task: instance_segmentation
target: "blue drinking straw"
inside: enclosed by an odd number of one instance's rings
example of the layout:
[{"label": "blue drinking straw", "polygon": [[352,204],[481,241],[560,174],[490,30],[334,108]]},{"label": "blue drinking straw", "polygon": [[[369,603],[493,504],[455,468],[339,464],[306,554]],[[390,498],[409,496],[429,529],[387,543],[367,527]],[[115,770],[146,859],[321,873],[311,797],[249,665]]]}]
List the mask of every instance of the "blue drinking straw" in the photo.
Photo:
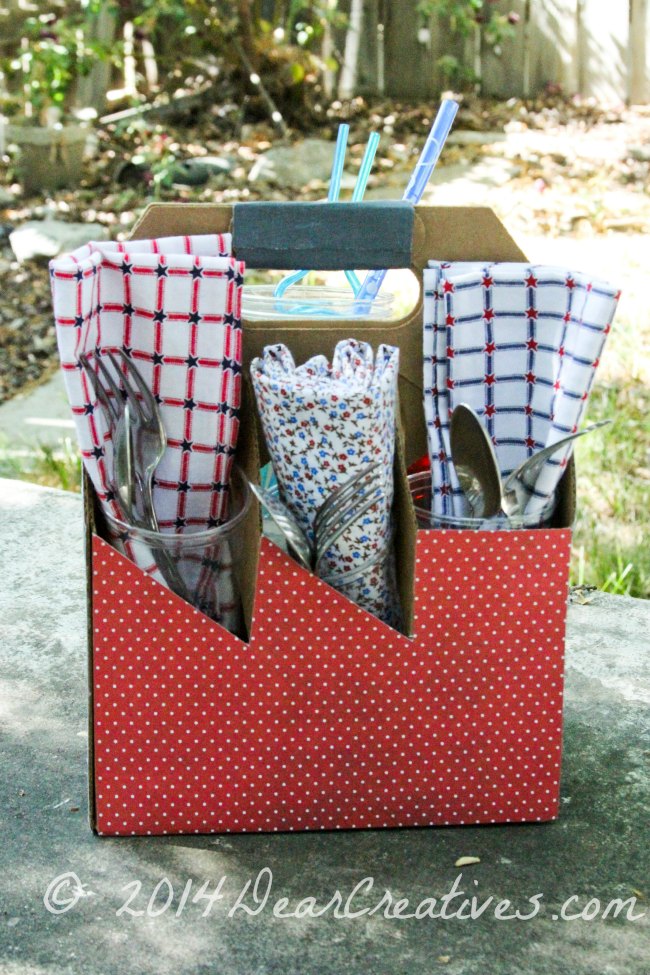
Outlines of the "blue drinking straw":
[{"label": "blue drinking straw", "polygon": [[[420,156],[412,173],[402,199],[417,205],[421,198],[437,162],[454,120],[459,104],[451,99],[443,99]],[[354,308],[354,315],[367,313],[382,284],[387,272],[384,268],[368,272],[359,290]]]},{"label": "blue drinking straw", "polygon": [[[363,198],[378,146],[379,145],[380,137],[378,133],[372,132],[369,137],[353,192],[351,202],[355,203],[360,202]],[[361,288],[361,283],[353,270],[346,270],[345,274],[356,298]]]},{"label": "blue drinking straw", "polygon": [[369,137],[352,195],[352,202],[360,202],[363,198],[378,146],[379,145],[380,137],[378,133],[372,132]]},{"label": "blue drinking straw", "polygon": [[[339,127],[332,171],[328,193],[328,202],[336,202],[339,196],[345,152],[350,127],[344,123]],[[360,202],[363,198],[380,139],[379,133],[373,132],[370,136],[367,144],[352,195],[352,202]],[[279,298],[283,296],[288,288],[302,280],[309,271],[299,270],[284,277],[275,288],[274,296]],[[356,297],[361,285],[355,272],[347,269],[345,275]]]},{"label": "blue drinking straw", "polygon": [[[336,202],[339,196],[345,156],[350,126],[346,123],[342,123],[338,130],[334,156],[327,198],[328,202]],[[282,297],[287,289],[300,281],[310,272],[306,269],[296,271],[284,277],[275,288],[273,297]]]}]

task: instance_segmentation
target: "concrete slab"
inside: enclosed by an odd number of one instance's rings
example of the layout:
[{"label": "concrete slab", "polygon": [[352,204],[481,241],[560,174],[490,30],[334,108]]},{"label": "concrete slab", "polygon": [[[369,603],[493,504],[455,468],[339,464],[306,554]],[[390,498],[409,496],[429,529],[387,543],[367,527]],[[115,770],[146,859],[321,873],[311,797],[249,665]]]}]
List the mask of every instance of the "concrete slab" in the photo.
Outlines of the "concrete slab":
[{"label": "concrete slab", "polygon": [[[86,818],[86,686],[84,580],[80,498],[14,481],[0,481],[0,546],[3,582],[0,592],[0,745],[3,797],[0,807],[0,969],[3,975],[122,975],[129,972],[183,975],[322,975],[430,975],[647,975],[650,944],[647,832],[650,603],[596,594],[588,604],[570,606],[567,657],[566,725],[561,818],[555,824],[290,835],[98,839],[89,830]],[[407,914],[433,896],[440,899],[459,890],[485,907],[479,918],[394,918],[386,904],[408,897]],[[331,908],[320,917],[286,917],[308,896],[323,910],[338,890],[354,916],[338,920]],[[494,907],[507,898],[506,914],[534,915],[527,920],[498,920]],[[464,897],[447,899],[446,915],[456,914]],[[480,858],[477,864],[454,866],[462,855]],[[617,898],[628,902],[616,917],[610,904]]]},{"label": "concrete slab", "polygon": [[0,404],[0,441],[17,451],[33,448],[43,445],[56,447],[65,437],[74,437],[74,424],[65,392],[62,371],[58,368],[55,373],[43,383]]}]

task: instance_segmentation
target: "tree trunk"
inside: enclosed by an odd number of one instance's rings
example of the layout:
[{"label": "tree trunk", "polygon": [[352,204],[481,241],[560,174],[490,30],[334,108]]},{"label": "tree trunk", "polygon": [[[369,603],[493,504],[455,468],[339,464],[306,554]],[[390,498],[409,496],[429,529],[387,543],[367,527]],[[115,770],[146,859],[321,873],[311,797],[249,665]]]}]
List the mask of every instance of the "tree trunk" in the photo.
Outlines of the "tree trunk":
[{"label": "tree trunk", "polygon": [[248,60],[254,68],[258,68],[258,59],[256,46],[254,40],[252,25],[253,21],[252,5],[251,0],[238,0],[238,6],[239,40],[242,49]]},{"label": "tree trunk", "polygon": [[349,25],[347,30],[343,63],[339,83],[339,97],[343,99],[351,98],[354,94],[356,89],[360,40],[363,17],[363,0],[352,0],[350,11]]},{"label": "tree trunk", "polygon": [[[77,83],[75,94],[75,104],[79,107],[91,107],[101,114],[105,111],[106,103],[106,93],[110,87],[112,67],[108,59],[102,60],[97,59],[87,76],[80,78]],[[97,14],[93,14],[88,17],[89,24],[88,35],[109,49],[114,40],[117,26],[116,12],[108,5],[102,5]]]}]

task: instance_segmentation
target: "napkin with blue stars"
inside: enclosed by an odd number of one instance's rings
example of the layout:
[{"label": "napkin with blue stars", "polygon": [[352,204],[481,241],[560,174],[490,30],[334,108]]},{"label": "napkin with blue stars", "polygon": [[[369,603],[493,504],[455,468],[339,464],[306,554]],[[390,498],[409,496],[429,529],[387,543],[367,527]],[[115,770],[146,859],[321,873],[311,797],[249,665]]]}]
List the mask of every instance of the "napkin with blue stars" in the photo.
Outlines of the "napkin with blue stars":
[{"label": "napkin with blue stars", "polygon": [[[359,605],[394,627],[399,624],[400,612],[396,590],[391,511],[394,491],[393,470],[399,349],[381,344],[375,353],[369,344],[351,339],[337,343],[331,362],[321,354],[297,367],[289,349],[282,344],[266,347],[263,356],[251,362],[251,375],[262,425],[281,495],[311,539],[317,510],[334,491],[367,466],[379,460],[381,467],[381,487],[376,502],[362,518],[353,522],[327,552],[324,561],[328,578],[336,578],[335,588]],[[368,566],[359,576],[355,570],[360,564]]]}]

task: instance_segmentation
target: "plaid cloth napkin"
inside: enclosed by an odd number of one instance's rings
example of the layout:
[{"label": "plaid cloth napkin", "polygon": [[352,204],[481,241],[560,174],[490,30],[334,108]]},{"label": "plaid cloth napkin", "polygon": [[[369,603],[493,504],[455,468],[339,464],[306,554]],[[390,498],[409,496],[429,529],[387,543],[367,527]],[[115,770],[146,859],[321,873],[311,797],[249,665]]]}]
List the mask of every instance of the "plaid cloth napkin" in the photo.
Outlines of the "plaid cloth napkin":
[{"label": "plaid cloth napkin", "polygon": [[[398,349],[381,344],[375,357],[369,344],[350,339],[337,343],[331,363],[323,356],[316,356],[297,368],[289,350],[283,345],[266,347],[262,356],[251,363],[252,380],[266,440],[281,493],[308,535],[313,539],[313,525],[317,510],[335,489],[373,462],[381,461],[381,492],[377,502],[362,519],[355,521],[331,547],[324,560],[328,577],[337,577],[336,588],[364,608],[395,627],[400,617],[395,578],[391,514],[393,495],[393,472]],[[373,562],[359,578],[344,579],[368,559]]]},{"label": "plaid cloth napkin", "polygon": [[[576,431],[583,420],[587,400],[620,293],[609,285],[587,275],[558,267],[512,263],[431,262],[424,272],[424,398],[432,476],[432,513],[465,517],[468,509],[450,458],[449,419],[455,405],[465,402],[481,416],[494,443],[501,474],[505,477],[530,455]],[[570,444],[547,461],[539,475],[525,514],[539,514],[552,496],[572,451]]]},{"label": "plaid cloth napkin", "polygon": [[[105,351],[123,350],[131,357],[157,399],[168,438],[167,450],[155,474],[154,503],[161,531],[178,532],[204,529],[221,524],[227,516],[229,477],[238,434],[242,376],[240,308],[244,265],[230,257],[231,235],[202,235],[112,243],[90,243],[73,253],[49,262],[57,339],[65,383],[74,418],[83,461],[100,501],[114,517],[122,517],[112,489],[112,444],[109,423],[77,358],[84,352],[92,362]],[[149,557],[146,567],[142,551],[134,560],[152,574],[157,570]]]}]

